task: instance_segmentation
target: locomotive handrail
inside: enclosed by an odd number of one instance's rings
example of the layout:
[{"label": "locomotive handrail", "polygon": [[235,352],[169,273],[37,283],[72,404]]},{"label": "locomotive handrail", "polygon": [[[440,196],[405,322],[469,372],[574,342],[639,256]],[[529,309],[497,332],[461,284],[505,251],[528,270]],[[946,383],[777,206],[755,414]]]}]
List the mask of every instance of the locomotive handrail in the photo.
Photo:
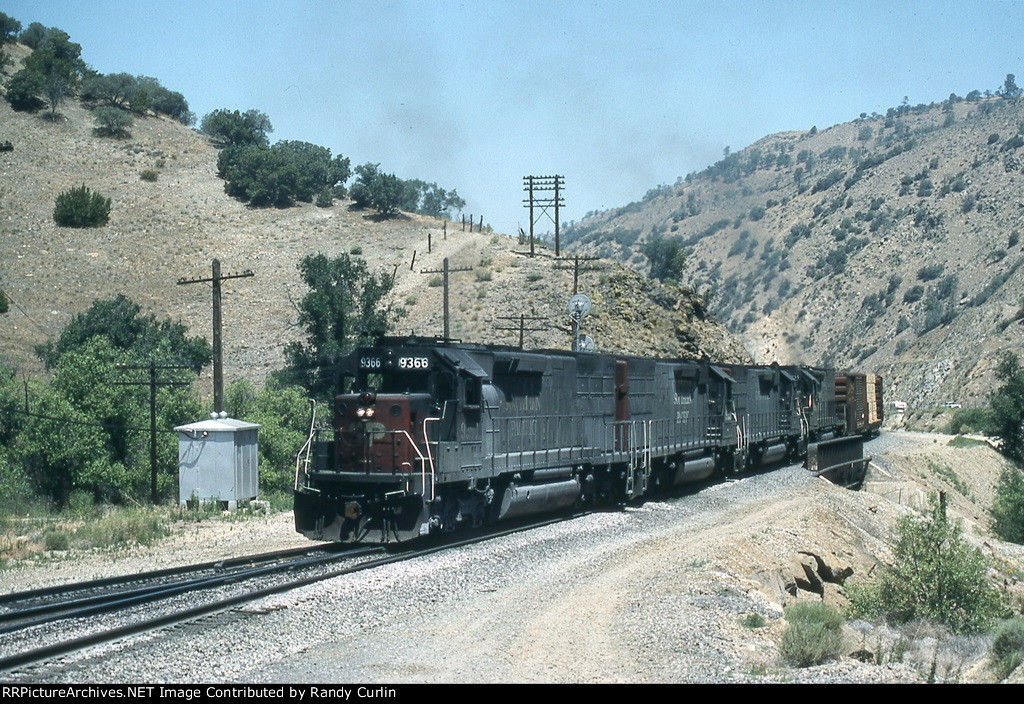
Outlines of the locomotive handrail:
[{"label": "locomotive handrail", "polygon": [[[423,420],[422,425],[425,444],[430,471],[431,479],[431,497],[430,501],[434,501],[436,497],[435,467],[432,455],[430,449],[430,442],[427,433],[427,426],[428,422],[440,422],[445,414],[442,409],[442,415],[438,417],[428,417]],[[421,482],[424,486],[424,495],[425,493],[426,471],[426,465],[421,462]],[[445,407],[448,406],[446,401]]]},{"label": "locomotive handrail", "polygon": [[652,467],[652,427],[653,421],[648,420],[645,425],[645,455],[645,467],[644,490],[646,494],[648,482]]},{"label": "locomotive handrail", "polygon": [[661,456],[685,449],[702,449],[708,446],[711,441],[720,437],[725,418],[722,414],[699,413],[685,418],[659,419],[651,420],[651,436],[650,443],[653,453]]},{"label": "locomotive handrail", "polygon": [[[294,485],[293,489],[297,491],[298,487],[299,471],[300,463],[305,466],[304,476],[308,476],[308,471],[310,459],[309,457],[313,439],[316,434],[316,404],[315,400],[310,399],[312,410],[311,426],[309,436],[299,451],[296,458],[296,467]],[[304,462],[300,462],[304,452],[307,454]]]},{"label": "locomotive handrail", "polygon": [[[585,459],[586,448],[581,438],[565,432],[566,428],[573,430],[571,418],[561,414],[548,414],[542,415],[521,414],[513,416],[499,416],[492,419],[492,426],[484,431],[493,438],[490,454],[482,459],[490,462],[492,470],[502,464],[509,469],[513,456],[520,462],[528,455],[535,466],[539,461],[546,464]],[[507,446],[514,441],[519,450],[511,452]],[[512,427],[521,424],[513,432]]]}]

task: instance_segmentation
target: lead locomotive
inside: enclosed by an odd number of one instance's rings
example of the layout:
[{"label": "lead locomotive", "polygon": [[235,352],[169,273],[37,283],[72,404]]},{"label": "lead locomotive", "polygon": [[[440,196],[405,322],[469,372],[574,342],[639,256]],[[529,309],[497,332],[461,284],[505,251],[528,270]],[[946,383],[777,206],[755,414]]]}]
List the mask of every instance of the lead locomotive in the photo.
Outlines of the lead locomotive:
[{"label": "lead locomotive", "polygon": [[376,346],[355,351],[346,364],[351,391],[335,397],[331,431],[314,436],[308,461],[299,463],[295,487],[295,529],[311,538],[340,541],[395,542],[500,520],[580,506],[612,505],[634,500],[676,485],[806,454],[808,444],[841,435],[876,431],[881,422],[881,379],[872,375],[841,374],[837,403],[837,378],[832,369],[718,364],[706,360],[654,359],[610,354],[523,350],[411,337],[381,339]]}]

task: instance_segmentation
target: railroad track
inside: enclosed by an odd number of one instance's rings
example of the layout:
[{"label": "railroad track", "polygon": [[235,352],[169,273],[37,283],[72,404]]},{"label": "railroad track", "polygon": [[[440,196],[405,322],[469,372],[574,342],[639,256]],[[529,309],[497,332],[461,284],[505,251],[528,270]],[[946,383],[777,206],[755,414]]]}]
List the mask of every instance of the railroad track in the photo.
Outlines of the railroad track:
[{"label": "railroad track", "polygon": [[17,621],[19,615],[28,615],[34,610],[43,613],[59,611],[61,604],[86,603],[90,600],[98,600],[145,587],[156,588],[178,582],[190,577],[198,578],[202,575],[226,574],[248,568],[313,555],[319,552],[335,552],[339,548],[334,545],[318,545],[306,547],[289,549],[157,570],[136,574],[123,575],[4,594],[0,594],[0,624],[5,625]]},{"label": "railroad track", "polygon": [[[21,641],[8,648],[0,647],[0,672],[6,672],[141,633],[152,631],[230,609],[246,603],[328,579],[420,557],[555,523],[586,514],[579,513],[543,521],[520,524],[467,537],[394,553],[379,547],[335,550],[319,556],[314,553],[326,551],[323,546],[238,559],[242,561],[261,557],[282,562],[241,568],[221,575],[194,577],[195,572],[213,569],[225,563],[210,563],[115,580],[99,580],[105,583],[116,581],[121,588],[111,593],[64,598],[65,594],[83,593],[113,585],[86,582],[43,591],[58,598],[47,604],[33,604],[41,592],[23,592],[2,597],[0,603],[8,605],[29,604],[20,610],[15,606],[0,617],[0,644],[13,638]],[[234,593],[210,599],[201,604],[172,602],[197,592],[227,586],[235,587]],[[139,578],[161,579],[187,575],[162,584],[139,586]],[[300,570],[301,575],[267,584],[266,578]],[[125,619],[121,625],[97,624],[97,617]],[[358,560],[354,563],[331,569],[331,563]],[[164,605],[143,610],[135,608],[155,603]],[[262,580],[254,585],[244,584],[258,579]],[[38,646],[39,640],[50,641]]]},{"label": "railroad track", "polygon": [[[274,587],[291,583],[278,577],[298,570],[306,574],[341,561],[349,561],[384,551],[378,547],[352,549],[346,546],[319,546],[273,552],[152,572],[3,595],[0,602],[0,672],[195,617],[246,601],[245,597],[258,598],[261,592],[274,593]],[[227,588],[235,593],[229,598],[211,596],[198,606],[180,603],[199,593]],[[250,588],[253,580],[275,579],[273,586]],[[110,626],[110,620],[124,620],[120,625]]]},{"label": "railroad track", "polygon": [[144,573],[69,584],[38,590],[19,592],[0,596],[0,636],[57,621],[103,614],[178,595],[291,570],[333,562],[379,551],[371,548],[355,551],[336,545],[321,545],[259,554]]}]

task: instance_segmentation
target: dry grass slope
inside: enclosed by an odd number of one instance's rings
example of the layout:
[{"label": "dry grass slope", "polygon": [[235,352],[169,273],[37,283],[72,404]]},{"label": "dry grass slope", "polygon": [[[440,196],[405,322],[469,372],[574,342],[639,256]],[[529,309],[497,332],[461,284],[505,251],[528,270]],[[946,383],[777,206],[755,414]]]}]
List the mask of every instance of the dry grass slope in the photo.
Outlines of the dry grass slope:
[{"label": "dry grass slope", "polygon": [[[62,106],[58,121],[13,110],[0,100],[0,141],[12,141],[13,151],[0,153],[0,231],[5,250],[0,266],[0,286],[15,303],[1,324],[0,353],[38,371],[32,346],[57,335],[65,324],[95,299],[125,293],[146,311],[184,321],[193,333],[211,337],[209,288],[176,285],[178,278],[208,276],[212,259],[219,258],[225,271],[253,270],[257,277],[226,282],[224,289],[225,374],[228,381],[244,377],[259,382],[283,364],[282,347],[301,336],[294,304],[306,291],[295,266],[304,255],[321,252],[331,256],[358,250],[371,266],[397,273],[394,299],[410,313],[400,324],[400,332],[441,335],[441,292],[420,269],[437,269],[448,256],[453,266],[474,266],[474,271],[452,277],[452,335],[465,340],[517,343],[517,334],[495,330],[510,323],[496,318],[531,311],[543,317],[549,331],[527,335],[527,347],[566,347],[568,339],[565,304],[572,290],[572,272],[557,268],[549,252],[530,260],[509,236],[462,232],[450,223],[445,237],[441,220],[414,215],[378,220],[352,209],[343,201],[326,210],[307,203],[286,210],[250,208],[226,196],[216,172],[216,150],[198,133],[164,117],[137,119],[129,137],[120,140],[96,136],[90,113],[75,101]],[[655,286],[618,264],[600,273],[584,275],[580,290],[597,293],[592,333],[601,349],[640,353],[706,355],[725,360],[742,360],[746,352],[719,326],[696,315],[690,294]],[[83,183],[114,201],[108,225],[94,229],[58,228],[51,218],[56,195]],[[140,178],[147,169],[157,172],[156,181]],[[432,253],[426,253],[428,233],[432,238]],[[24,47],[16,47],[19,59],[28,53]],[[415,271],[409,271],[414,250]]]},{"label": "dry grass slope", "polygon": [[[691,284],[716,287],[712,308],[759,361],[832,363],[881,372],[886,376],[888,396],[918,406],[951,400],[979,404],[993,384],[993,367],[1002,350],[1024,351],[1024,331],[1017,320],[1024,292],[1024,210],[1024,100],[983,99],[909,108],[895,117],[871,116],[822,130],[773,134],[732,155],[731,169],[721,164],[675,186],[662,188],[645,201],[595,215],[576,225],[588,251],[620,257],[643,269],[642,244],[656,234],[684,238],[692,249],[687,273]],[[927,266],[935,267],[939,276],[923,281],[918,274]]]}]

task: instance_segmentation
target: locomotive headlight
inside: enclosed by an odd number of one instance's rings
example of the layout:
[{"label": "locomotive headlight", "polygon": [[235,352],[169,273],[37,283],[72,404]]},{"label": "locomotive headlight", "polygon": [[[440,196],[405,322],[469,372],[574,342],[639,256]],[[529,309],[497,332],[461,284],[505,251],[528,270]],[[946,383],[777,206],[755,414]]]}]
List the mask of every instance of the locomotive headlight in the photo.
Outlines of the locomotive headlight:
[{"label": "locomotive headlight", "polygon": [[362,419],[367,419],[373,417],[374,413],[374,408],[361,408],[356,409],[356,416]]}]

